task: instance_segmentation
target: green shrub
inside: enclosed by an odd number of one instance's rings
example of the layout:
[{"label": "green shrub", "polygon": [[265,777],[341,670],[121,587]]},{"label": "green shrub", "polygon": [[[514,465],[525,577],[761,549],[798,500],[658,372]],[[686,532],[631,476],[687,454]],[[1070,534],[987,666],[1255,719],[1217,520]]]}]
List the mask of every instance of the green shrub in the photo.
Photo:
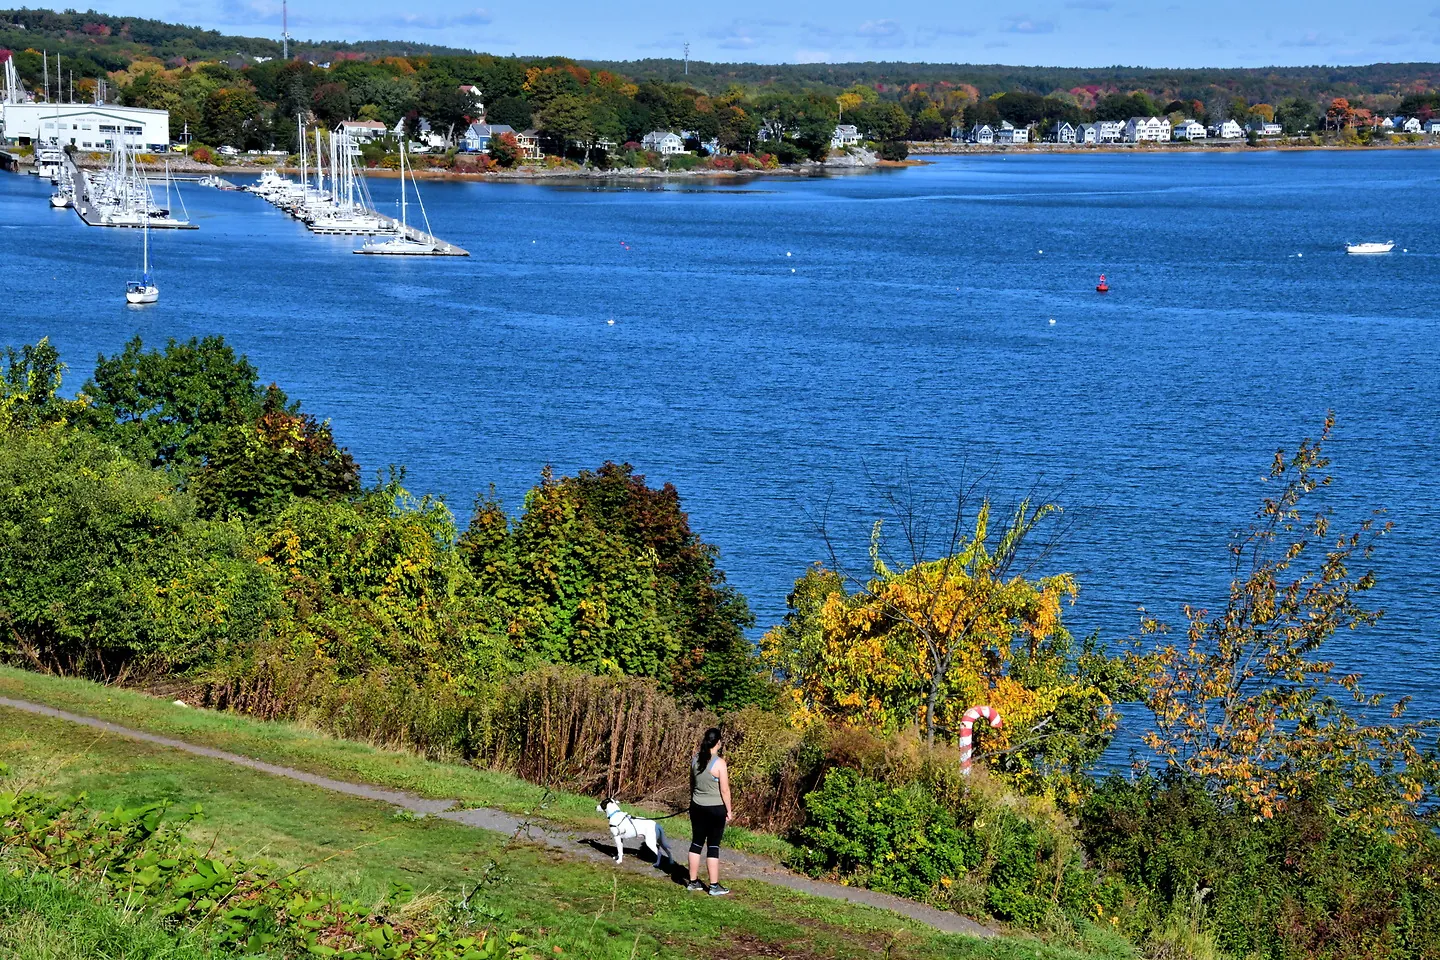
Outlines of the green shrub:
[{"label": "green shrub", "polygon": [[902,161],[908,157],[908,144],[904,141],[886,141],[880,145],[878,153],[881,159],[889,161]]},{"label": "green shrub", "polygon": [[967,855],[973,864],[979,850],[960,833],[953,816],[916,784],[892,787],[845,769],[836,769],[828,773],[820,789],[805,796],[807,822],[798,832],[800,865],[812,874],[827,873],[879,890],[917,899],[937,899],[967,869]]},{"label": "green shrub", "polygon": [[701,163],[701,158],[689,153],[669,155],[666,159],[666,169],[673,172],[695,170]]}]

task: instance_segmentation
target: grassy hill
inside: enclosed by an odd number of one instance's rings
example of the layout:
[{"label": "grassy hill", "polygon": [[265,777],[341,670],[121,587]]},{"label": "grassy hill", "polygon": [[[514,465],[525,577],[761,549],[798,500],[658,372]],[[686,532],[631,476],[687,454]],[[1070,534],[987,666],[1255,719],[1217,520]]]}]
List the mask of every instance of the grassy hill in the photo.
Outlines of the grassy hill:
[{"label": "grassy hill", "polygon": [[[497,923],[523,932],[548,954],[631,960],[641,957],[680,958],[786,957],[791,958],[968,958],[1070,960],[1084,956],[1130,956],[1124,946],[1097,946],[1090,955],[1022,938],[975,939],[941,934],[882,911],[807,896],[758,882],[734,881],[735,895],[724,901],[689,894],[663,877],[614,870],[445,821],[397,816],[385,806],[156,746],[140,743],[0,707],[0,752],[18,779],[59,794],[86,793],[99,810],[166,799],[180,807],[203,803],[206,818],[194,828],[206,844],[309,869],[318,883],[372,903],[398,880],[436,898],[464,891]],[[0,668],[0,695],[36,701],[145,730],[351,780],[519,811],[536,809],[541,793],[535,786],[503,776],[340,741],[291,726],[184,708],[142,694]],[[40,878],[0,884],[0,942],[22,944],[16,957],[93,957],[97,938],[111,945],[111,955],[199,957],[205,946],[141,916],[122,916],[86,896],[86,890]],[[545,818],[595,827],[592,800],[562,793],[547,802]],[[741,841],[754,850],[778,841],[752,835]]]}]

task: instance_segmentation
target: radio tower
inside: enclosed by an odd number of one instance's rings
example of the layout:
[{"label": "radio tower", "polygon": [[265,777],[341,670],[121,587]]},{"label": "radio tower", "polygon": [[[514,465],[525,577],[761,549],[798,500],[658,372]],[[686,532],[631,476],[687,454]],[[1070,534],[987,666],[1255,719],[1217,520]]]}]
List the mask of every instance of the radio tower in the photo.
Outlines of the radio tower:
[{"label": "radio tower", "polygon": [[688,57],[690,48],[690,44],[687,40],[684,44],[684,74],[688,77]]},{"label": "radio tower", "polygon": [[289,61],[288,48],[288,42],[290,38],[288,31],[288,0],[282,0],[282,59]]}]

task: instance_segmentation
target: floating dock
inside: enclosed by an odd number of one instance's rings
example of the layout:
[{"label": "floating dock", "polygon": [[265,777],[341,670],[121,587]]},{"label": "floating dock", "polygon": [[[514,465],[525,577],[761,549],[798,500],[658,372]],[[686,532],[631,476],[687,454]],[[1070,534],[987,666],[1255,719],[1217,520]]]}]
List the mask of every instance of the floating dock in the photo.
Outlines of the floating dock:
[{"label": "floating dock", "polygon": [[[413,226],[406,226],[402,233],[400,221],[376,211],[375,216],[387,222],[393,229],[394,235],[423,244],[431,245],[433,249],[427,252],[400,254],[406,256],[445,256],[466,257],[470,256],[468,251],[440,239]],[[366,250],[363,246],[352,251],[357,254],[378,255],[398,255],[393,253],[387,254],[381,251]]]},{"label": "floating dock", "polygon": [[[68,168],[74,188],[74,208],[84,223],[90,226],[141,229],[143,225],[139,223],[120,222],[116,223],[105,222],[96,207],[89,198],[89,183],[85,172],[76,165],[71,155],[67,153],[64,158],[64,164]],[[199,229],[198,225],[187,222],[178,222],[152,218],[148,225],[149,229]]]}]

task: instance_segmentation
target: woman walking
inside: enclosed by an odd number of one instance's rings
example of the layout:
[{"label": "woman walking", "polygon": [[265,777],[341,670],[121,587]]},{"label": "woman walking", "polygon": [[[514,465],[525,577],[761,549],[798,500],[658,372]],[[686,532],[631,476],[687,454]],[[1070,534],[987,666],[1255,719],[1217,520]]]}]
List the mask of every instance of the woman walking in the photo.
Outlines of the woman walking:
[{"label": "woman walking", "polygon": [[[719,850],[725,827],[732,815],[733,807],[726,761],[720,755],[722,750],[721,731],[717,728],[709,728],[703,735],[698,751],[691,761],[692,794],[690,812],[693,835],[688,857],[689,879],[686,889],[690,891],[706,891],[712,896],[728,895],[730,891],[719,883]],[[709,885],[699,879],[702,851],[705,856]]]}]

